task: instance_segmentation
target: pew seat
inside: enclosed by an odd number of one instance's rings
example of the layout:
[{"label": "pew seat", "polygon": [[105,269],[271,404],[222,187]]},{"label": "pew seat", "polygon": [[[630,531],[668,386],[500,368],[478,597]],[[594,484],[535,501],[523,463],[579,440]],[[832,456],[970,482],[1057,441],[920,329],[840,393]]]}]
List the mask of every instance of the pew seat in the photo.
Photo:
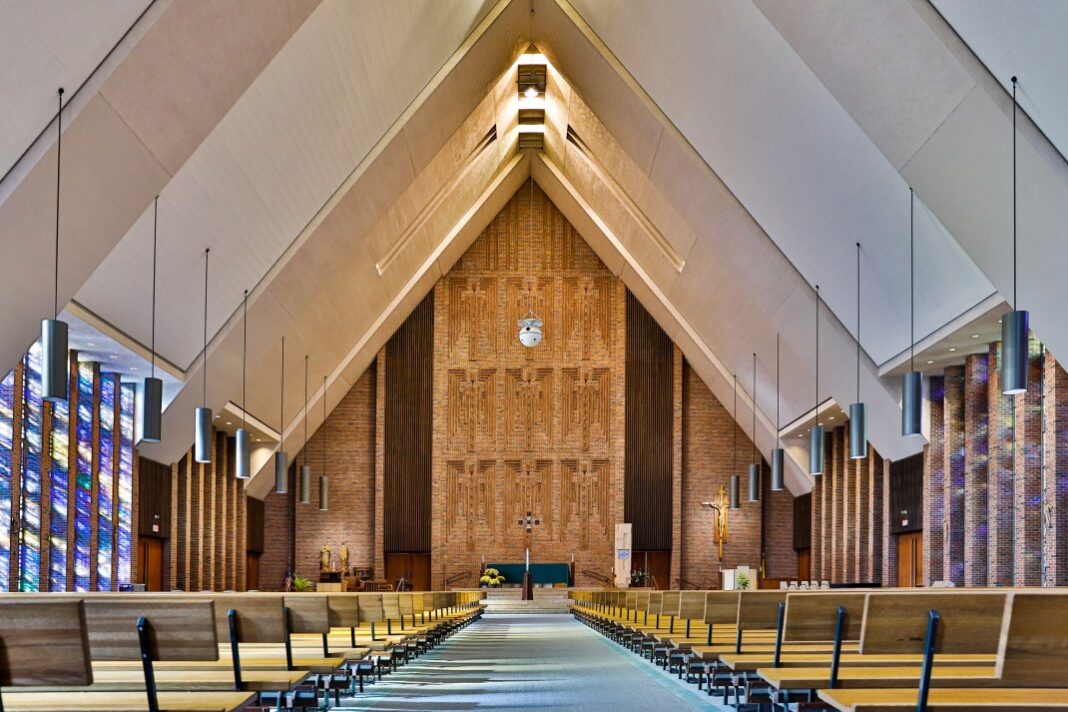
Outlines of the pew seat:
[{"label": "pew seat", "polygon": [[[880,667],[840,667],[837,673],[837,688],[886,688],[903,687],[916,688],[921,675],[921,667],[904,665]],[[830,667],[796,667],[792,668],[759,668],[756,674],[775,689],[817,689],[828,686]],[[995,686],[1002,683],[993,665],[954,666],[943,666],[937,661],[932,669],[931,684],[937,687],[955,687],[965,685],[982,685]]]},{"label": "pew seat", "polygon": [[[231,669],[202,670],[161,669],[158,664],[153,676],[160,691],[232,691],[234,687],[234,676]],[[127,669],[103,669],[103,663],[93,663],[93,684],[89,687],[68,689],[85,692],[143,690],[145,686],[143,671],[139,667]],[[304,670],[287,671],[283,670],[271,671],[244,671],[242,677],[243,687],[248,691],[289,691],[306,680],[310,673]],[[19,688],[18,693],[33,691],[38,692],[56,688]]]},{"label": "pew seat", "polygon": [[[148,709],[145,692],[88,692],[58,691],[21,693],[14,688],[3,692],[4,712],[54,712],[59,709],[68,712],[138,712]],[[159,692],[158,697],[160,709],[170,712],[228,712],[240,710],[254,701],[254,692],[231,692],[203,692],[192,694],[185,692]]]},{"label": "pew seat", "polygon": [[[928,712],[959,711],[982,709],[996,709],[1005,712],[1028,712],[1064,710],[1068,709],[1068,688],[980,688],[934,688],[930,690],[928,701]],[[840,712],[900,712],[904,710],[916,710],[919,691],[915,689],[897,689],[849,689],[819,690],[819,698]]]},{"label": "pew seat", "polygon": [[[860,667],[912,665],[919,666],[922,662],[922,654],[873,654],[845,653],[840,656],[840,665]],[[774,659],[773,654],[744,654],[721,654],[718,659],[724,666],[736,672],[750,672],[762,668],[773,668]],[[779,666],[784,668],[809,667],[831,664],[831,655],[827,653],[785,653],[780,656]],[[996,654],[948,654],[938,656],[937,663],[941,666],[964,666],[987,665],[993,666],[996,662]]]}]

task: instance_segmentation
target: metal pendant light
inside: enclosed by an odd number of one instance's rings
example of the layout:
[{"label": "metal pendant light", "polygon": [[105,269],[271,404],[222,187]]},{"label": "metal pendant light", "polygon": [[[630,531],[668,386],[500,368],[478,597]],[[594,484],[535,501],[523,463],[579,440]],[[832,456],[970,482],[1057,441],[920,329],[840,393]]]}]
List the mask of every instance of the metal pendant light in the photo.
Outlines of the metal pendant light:
[{"label": "metal pendant light", "polygon": [[752,389],[751,393],[752,399],[752,460],[748,468],[748,502],[758,502],[760,497],[760,474],[761,466],[759,462],[756,444],[756,355],[755,351],[752,355],[753,366],[752,373]]},{"label": "metal pendant light", "polygon": [[914,254],[914,192],[910,186],[910,370],[904,375],[902,397],[902,436],[916,436],[921,434],[922,399],[922,374],[915,370],[914,357],[914,311],[915,291]]},{"label": "metal pendant light", "polygon": [[771,453],[771,491],[780,491],[784,490],[784,451],[781,446],[780,427],[780,337],[777,332],[776,339],[776,446]]},{"label": "metal pendant light", "polygon": [[282,335],[281,344],[281,369],[279,443],[278,448],[274,456],[275,482],[275,492],[279,494],[288,494],[288,465],[287,456],[284,450],[284,434],[285,429],[284,410],[285,350],[285,339]]},{"label": "metal pendant light", "polygon": [[324,375],[323,384],[323,429],[322,462],[322,473],[319,479],[319,511],[325,512],[329,510],[329,480],[327,475],[326,454],[326,435],[325,428],[327,416],[327,377]]},{"label": "metal pendant light", "polygon": [[1013,133],[1012,156],[1013,165],[1012,182],[1013,226],[1012,230],[1013,252],[1013,310],[1002,317],[1002,355],[1000,376],[1003,394],[1012,395],[1026,392],[1028,385],[1028,362],[1029,316],[1028,312],[1017,308],[1017,296],[1016,292],[1017,272],[1017,164],[1016,146],[1017,142],[1016,124],[1017,104],[1016,98],[1017,76],[1012,76],[1013,94],[1013,118],[1012,123]]},{"label": "metal pendant light", "polygon": [[[732,470],[737,473],[737,431],[739,426],[737,420],[737,375],[735,374],[733,378],[733,387],[734,391],[732,427]],[[740,474],[732,474],[730,478],[729,494],[730,498],[730,509],[740,509]]]},{"label": "metal pendant light", "polygon": [[850,425],[850,459],[864,459],[867,455],[868,445],[866,427],[866,405],[860,400],[860,382],[861,344],[860,340],[861,312],[861,294],[860,265],[861,245],[857,241],[857,318],[856,341],[856,402],[850,405],[849,413]]},{"label": "metal pendant light", "polygon": [[810,431],[810,466],[809,471],[811,475],[816,476],[822,475],[824,471],[824,430],[819,420],[819,389],[818,385],[819,373],[819,321],[820,287],[815,285],[816,300],[815,349],[815,391],[816,395],[815,408],[815,422]]},{"label": "metal pendant light", "polygon": [[69,332],[67,323],[58,320],[59,306],[59,234],[62,120],[63,98],[64,89],[59,87],[58,94],[59,99],[57,149],[55,244],[54,309],[54,318],[42,320],[41,338],[43,353],[42,357],[41,398],[46,401],[56,402],[68,400],[70,372],[69,365]]},{"label": "metal pendant light", "polygon": [[157,442],[161,441],[162,421],[162,380],[155,377],[155,351],[154,347],[156,318],[157,239],[158,217],[158,194],[154,201],[153,230],[153,245],[150,352],[151,356],[151,369],[150,376],[145,378],[143,383],[142,426],[142,440],[146,442]]},{"label": "metal pendant light", "polygon": [[310,504],[310,487],[311,469],[307,462],[307,445],[308,441],[307,432],[308,369],[308,354],[305,358],[304,391],[304,461],[300,469],[299,488],[299,504]]},{"label": "metal pendant light", "polygon": [[208,284],[208,273],[210,248],[205,248],[204,312],[203,330],[202,397],[202,405],[195,410],[195,439],[194,458],[196,462],[209,465],[212,461],[212,412],[206,404],[208,366],[207,353]]},{"label": "metal pendant light", "polygon": [[250,440],[249,433],[246,428],[246,397],[247,375],[247,304],[248,290],[245,290],[243,300],[243,344],[242,367],[242,424],[236,434],[236,479],[246,480],[251,477],[250,450]]}]

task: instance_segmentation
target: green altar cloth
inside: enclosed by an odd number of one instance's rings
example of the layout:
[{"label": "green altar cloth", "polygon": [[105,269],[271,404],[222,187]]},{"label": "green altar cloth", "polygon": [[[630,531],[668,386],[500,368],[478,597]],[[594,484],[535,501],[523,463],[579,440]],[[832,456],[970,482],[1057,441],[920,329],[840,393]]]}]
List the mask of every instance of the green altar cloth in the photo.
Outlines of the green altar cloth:
[{"label": "green altar cloth", "polygon": [[[532,563],[530,567],[533,584],[561,584],[572,585],[569,565],[565,563]],[[505,584],[522,584],[525,570],[525,563],[487,563],[485,568],[493,568],[499,571],[505,578]]]}]

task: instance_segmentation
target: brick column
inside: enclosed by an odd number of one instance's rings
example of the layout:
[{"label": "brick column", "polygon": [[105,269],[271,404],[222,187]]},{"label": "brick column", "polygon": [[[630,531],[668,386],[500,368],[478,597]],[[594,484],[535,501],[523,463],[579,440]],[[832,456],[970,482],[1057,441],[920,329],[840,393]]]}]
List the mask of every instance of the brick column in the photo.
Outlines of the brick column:
[{"label": "brick column", "polygon": [[843,452],[844,436],[842,428],[834,428],[830,434],[830,457],[825,458],[826,469],[829,471],[832,502],[832,545],[830,578],[831,582],[840,582],[844,580],[844,512],[845,491],[844,484]]},{"label": "brick column", "polygon": [[[876,471],[874,475],[882,481],[882,490],[885,495],[883,499],[882,510],[882,539],[884,544],[882,578],[885,586],[895,586],[897,579],[897,538],[890,533],[890,522],[893,515],[890,511],[890,459],[881,460],[881,471]],[[941,562],[941,556],[937,560]]]},{"label": "brick column", "polygon": [[885,529],[885,520],[884,511],[888,504],[882,473],[883,467],[883,458],[869,445],[868,457],[864,464],[869,485],[868,497],[869,529],[867,568],[866,580],[870,582],[881,582],[884,586],[889,585],[883,570],[884,551],[889,532]]},{"label": "brick column", "polygon": [[959,586],[964,584],[964,552],[966,535],[964,513],[965,487],[964,370],[963,365],[945,368],[944,375],[945,394],[944,399],[944,506],[943,578],[952,581]]},{"label": "brick column", "polygon": [[[924,586],[943,578],[944,565],[945,465],[945,382],[943,376],[931,376],[929,380],[930,438],[928,446],[924,448],[923,510],[924,523],[923,552],[923,578]],[[887,583],[897,582],[896,555],[894,565],[889,569]],[[892,517],[898,516],[895,512],[890,514],[885,522],[888,527]],[[884,490],[888,495],[890,491],[888,480]]]},{"label": "brick column", "polygon": [[854,466],[855,496],[855,540],[854,572],[853,580],[860,582],[873,580],[870,568],[871,546],[871,539],[878,535],[872,531],[872,522],[870,513],[871,503],[871,476],[870,467],[872,450],[869,446],[865,459],[851,461]]},{"label": "brick column", "polygon": [[1068,586],[1068,375],[1048,350],[1045,354],[1044,369],[1045,398],[1044,403],[1045,423],[1044,442],[1046,479],[1044,496],[1046,563],[1045,586]]},{"label": "brick column", "polygon": [[964,417],[965,421],[965,475],[964,516],[965,538],[964,563],[964,581],[967,586],[987,586],[988,554],[987,540],[988,536],[988,457],[989,439],[988,416],[989,399],[988,388],[988,354],[975,354],[967,357],[965,363]]},{"label": "brick column", "polygon": [[811,497],[811,521],[810,574],[811,578],[819,580],[823,578],[823,558],[822,554],[824,510],[822,504],[824,485],[823,477],[815,477]]},{"label": "brick column", "polygon": [[1028,391],[1015,397],[1015,407],[1014,506],[1015,513],[1014,530],[1014,584],[1018,586],[1036,586],[1042,583],[1042,429],[1042,386],[1043,364],[1042,345],[1032,336],[1029,345],[1028,374]]},{"label": "brick column", "polygon": [[987,539],[988,561],[988,584],[994,586],[1009,586],[1013,583],[1014,453],[1015,408],[1013,398],[1001,394],[1000,375],[1001,351],[999,342],[991,344],[988,359],[989,384],[988,391],[988,423],[989,437],[988,460],[988,535]]},{"label": "brick column", "polygon": [[842,582],[851,582],[856,580],[855,556],[856,548],[856,463],[849,458],[850,437],[848,427],[842,426],[836,430],[841,431],[841,450],[839,454],[842,482],[842,537],[840,542],[842,563]]},{"label": "brick column", "polygon": [[[374,501],[374,552],[373,556],[374,576],[378,578],[385,578],[384,549],[384,490],[385,434],[385,412],[386,396],[385,392],[386,362],[386,347],[382,346],[376,357],[375,410],[375,434]],[[443,579],[440,574],[443,563],[437,560],[436,551],[432,555],[432,587],[436,590],[442,587]],[[436,363],[440,357],[440,347],[436,345],[434,357]],[[435,295],[435,305],[441,303],[439,290]]]}]

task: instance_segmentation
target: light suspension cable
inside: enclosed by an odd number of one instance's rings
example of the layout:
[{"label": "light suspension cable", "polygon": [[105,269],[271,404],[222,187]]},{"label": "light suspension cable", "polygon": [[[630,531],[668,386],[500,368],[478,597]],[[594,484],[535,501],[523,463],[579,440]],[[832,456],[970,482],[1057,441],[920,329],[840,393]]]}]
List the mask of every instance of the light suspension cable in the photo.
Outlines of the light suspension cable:
[{"label": "light suspension cable", "polygon": [[196,462],[209,465],[212,461],[212,412],[207,406],[207,391],[208,369],[207,341],[208,298],[210,248],[206,248],[204,252],[204,287],[202,349],[202,406],[196,409],[195,418],[195,437],[194,458]]},{"label": "light suspension cable", "polygon": [[284,334],[281,338],[281,363],[280,386],[280,409],[279,432],[279,444],[274,456],[275,476],[275,491],[279,494],[288,494],[288,464],[287,455],[284,449],[285,428],[284,411],[285,356],[285,339]]},{"label": "light suspension cable", "polygon": [[780,425],[780,334],[776,333],[776,408],[775,431],[775,446],[771,454],[771,491],[781,491],[784,487],[784,451],[781,446]]},{"label": "light suspension cable", "polygon": [[1016,123],[1018,106],[1016,95],[1017,85],[1017,76],[1012,76],[1012,83],[1012,225],[1012,311],[1002,316],[1002,344],[1001,377],[1002,393],[1012,395],[1026,392],[1028,388],[1029,330],[1029,312],[1019,309],[1017,297],[1017,133]]},{"label": "light suspension cable", "polygon": [[150,376],[144,379],[142,392],[143,402],[141,420],[142,440],[148,442],[159,442],[161,438],[162,422],[162,380],[155,377],[155,363],[156,359],[155,348],[157,290],[158,224],[158,207],[159,195],[154,198],[153,211],[151,315],[150,348]]},{"label": "light suspension cable", "polygon": [[329,510],[329,481],[327,472],[326,437],[327,403],[327,375],[323,376],[323,416],[322,427],[323,431],[322,444],[322,473],[319,480],[319,510],[324,512]]},{"label": "light suspension cable", "polygon": [[246,428],[247,423],[246,419],[247,409],[246,395],[247,379],[247,310],[248,290],[246,289],[243,296],[243,333],[242,366],[241,426],[238,430],[235,437],[236,469],[235,475],[237,479],[245,480],[249,479],[251,475],[249,434]]},{"label": "light suspension cable", "polygon": [[757,433],[756,428],[756,412],[757,408],[756,389],[756,373],[757,357],[755,352],[752,352],[752,389],[751,393],[752,401],[752,428],[751,432],[752,442],[752,460],[748,469],[748,502],[758,502],[760,497],[760,472],[761,466],[758,458],[756,442]]},{"label": "light suspension cable", "polygon": [[815,287],[815,410],[814,414],[815,422],[810,431],[810,460],[809,473],[814,476],[822,475],[824,470],[824,430],[819,419],[819,409],[820,405],[819,392],[819,323],[820,289],[818,283]]},{"label": "light suspension cable", "polygon": [[54,304],[53,317],[41,321],[42,362],[41,383],[41,396],[43,400],[54,403],[68,400],[70,375],[69,362],[69,329],[67,323],[58,319],[59,309],[59,257],[60,235],[60,206],[62,135],[63,87],[58,92],[57,135],[56,149],[57,165],[56,178],[54,272]]},{"label": "light suspension cable", "polygon": [[914,357],[915,338],[914,334],[915,312],[915,267],[914,263],[915,221],[915,197],[911,186],[909,190],[910,222],[909,262],[910,268],[910,345],[909,372],[905,374],[902,385],[902,436],[917,436],[921,434],[922,398],[922,374],[915,370]]},{"label": "light suspension cable", "polygon": [[300,469],[299,492],[299,502],[302,504],[310,504],[310,485],[311,469],[307,462],[308,441],[307,432],[308,372],[308,366],[309,358],[306,354],[304,366],[304,388],[303,429],[304,435],[303,462]]},{"label": "light suspension cable", "polygon": [[733,374],[733,401],[732,434],[732,474],[730,475],[729,498],[729,506],[732,510],[740,508],[740,475],[737,471],[737,433],[739,426],[737,419],[737,374]]},{"label": "light suspension cable", "polygon": [[866,405],[861,401],[860,394],[861,353],[861,245],[858,241],[856,247],[857,323],[856,330],[856,401],[850,405],[849,413],[850,427],[850,459],[862,459],[867,456],[868,446],[866,428]]}]

